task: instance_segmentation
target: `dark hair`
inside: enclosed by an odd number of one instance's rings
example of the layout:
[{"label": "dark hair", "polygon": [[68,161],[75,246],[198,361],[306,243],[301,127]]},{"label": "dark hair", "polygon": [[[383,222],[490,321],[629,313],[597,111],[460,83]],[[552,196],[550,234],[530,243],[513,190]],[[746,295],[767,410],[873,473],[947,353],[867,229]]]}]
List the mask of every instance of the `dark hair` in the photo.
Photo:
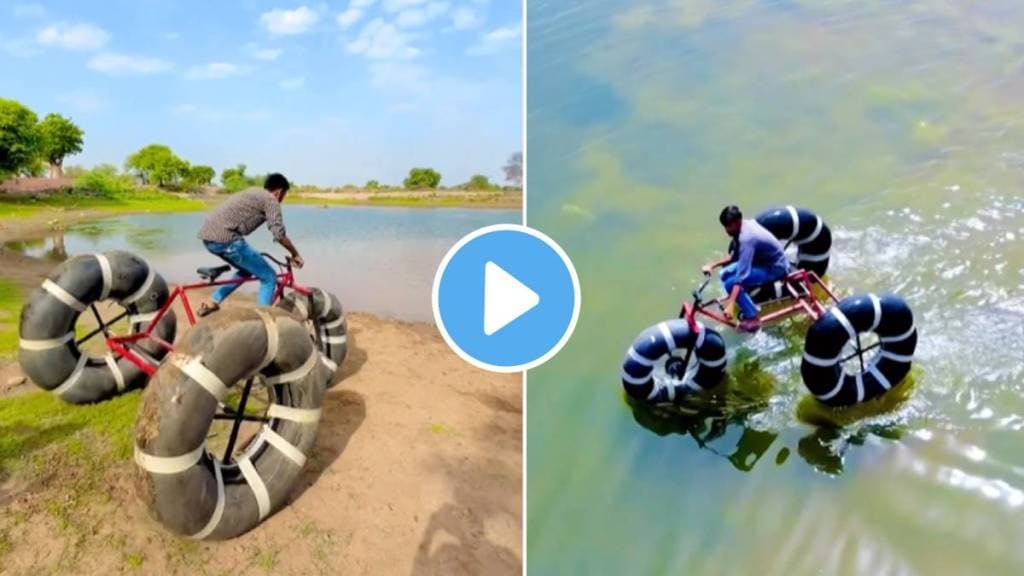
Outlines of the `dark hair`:
[{"label": "dark hair", "polygon": [[264,189],[270,191],[281,189],[286,192],[290,189],[290,183],[281,173],[272,173],[267,176],[264,183]]},{"label": "dark hair", "polygon": [[741,220],[743,217],[742,213],[738,207],[734,205],[724,207],[720,215],[719,219],[722,226],[727,226],[732,223]]}]

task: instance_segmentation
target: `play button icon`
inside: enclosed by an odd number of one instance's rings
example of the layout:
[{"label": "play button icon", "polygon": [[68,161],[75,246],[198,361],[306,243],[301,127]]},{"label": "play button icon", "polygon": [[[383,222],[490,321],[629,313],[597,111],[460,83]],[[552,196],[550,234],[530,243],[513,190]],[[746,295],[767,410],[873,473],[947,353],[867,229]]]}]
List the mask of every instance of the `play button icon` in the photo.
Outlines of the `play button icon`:
[{"label": "play button icon", "polygon": [[433,301],[435,320],[442,335],[457,354],[478,367],[501,372],[515,372],[536,366],[553,356],[567,341],[578,317],[580,292],[575,270],[564,251],[552,240],[538,231],[520,225],[496,225],[474,231],[455,244],[442,261],[434,280]]},{"label": "play button icon", "polygon": [[495,263],[488,261],[485,265],[484,298],[484,309],[483,322],[485,335],[490,336],[538,305],[540,301],[540,296]]}]

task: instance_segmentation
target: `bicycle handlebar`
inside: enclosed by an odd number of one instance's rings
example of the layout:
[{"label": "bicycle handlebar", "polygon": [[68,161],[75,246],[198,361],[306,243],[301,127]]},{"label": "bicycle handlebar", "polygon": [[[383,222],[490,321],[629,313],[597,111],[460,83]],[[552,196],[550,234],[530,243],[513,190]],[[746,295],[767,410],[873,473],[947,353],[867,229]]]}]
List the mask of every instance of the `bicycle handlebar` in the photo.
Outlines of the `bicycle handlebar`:
[{"label": "bicycle handlebar", "polygon": [[264,252],[260,254],[265,258],[273,262],[282,268],[291,268],[291,257],[286,257],[284,262],[280,261],[272,255]]}]

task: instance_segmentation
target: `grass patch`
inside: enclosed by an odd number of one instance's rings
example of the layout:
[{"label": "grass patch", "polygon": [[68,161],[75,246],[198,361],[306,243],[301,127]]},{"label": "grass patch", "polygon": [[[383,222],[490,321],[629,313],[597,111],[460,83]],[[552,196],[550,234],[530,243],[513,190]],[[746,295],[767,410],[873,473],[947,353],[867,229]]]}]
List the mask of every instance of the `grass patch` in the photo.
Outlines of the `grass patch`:
[{"label": "grass patch", "polygon": [[133,451],[133,429],[141,393],[132,392],[98,404],[82,406],[65,403],[48,392],[37,391],[0,399],[0,477],[14,474],[46,472],[45,467],[52,456],[71,459],[70,465],[83,464],[89,467],[98,464],[104,467],[115,461],[130,461]]},{"label": "grass patch", "polygon": [[202,210],[205,206],[203,202],[152,189],[136,189],[128,193],[115,193],[107,195],[96,195],[75,191],[51,193],[38,198],[30,197],[0,197],[0,218],[29,218],[47,210],[99,210],[113,213],[126,212],[170,212]]},{"label": "grass patch", "polygon": [[10,356],[16,352],[18,344],[18,321],[22,300],[19,288],[12,282],[0,278],[0,357]]}]

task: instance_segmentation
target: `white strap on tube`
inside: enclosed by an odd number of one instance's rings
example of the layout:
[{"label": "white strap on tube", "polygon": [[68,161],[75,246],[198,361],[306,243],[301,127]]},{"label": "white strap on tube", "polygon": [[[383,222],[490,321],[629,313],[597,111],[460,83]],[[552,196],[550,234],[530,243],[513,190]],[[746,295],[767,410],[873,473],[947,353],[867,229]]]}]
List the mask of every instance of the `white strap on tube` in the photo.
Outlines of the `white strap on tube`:
[{"label": "white strap on tube", "polygon": [[57,338],[41,340],[31,340],[19,339],[19,348],[30,351],[41,351],[61,347],[67,343],[73,341],[75,337],[75,332],[70,332],[62,336]]},{"label": "white strap on tube", "polygon": [[152,268],[147,266],[148,270],[146,278],[143,284],[138,290],[121,301],[122,304],[132,304],[143,297],[149,290],[154,282],[155,272]]},{"label": "white strap on tube", "polygon": [[172,359],[172,363],[184,373],[206,390],[219,401],[225,397],[228,391],[227,388],[218,376],[201,363],[201,357],[176,356]]},{"label": "white strap on tube", "polygon": [[237,462],[238,466],[241,471],[244,478],[250,487],[257,502],[258,507],[259,519],[261,522],[270,512],[271,507],[269,494],[265,485],[251,461],[247,456]]},{"label": "white strap on tube", "polygon": [[300,379],[306,376],[315,366],[320,355],[318,351],[313,350],[307,360],[299,367],[289,372],[265,378],[266,385],[272,385],[292,382]]},{"label": "white strap on tube", "polygon": [[115,380],[117,390],[122,393],[125,389],[126,385],[123,374],[117,362],[112,353],[108,353],[103,357],[108,366]]},{"label": "white strap on tube", "polygon": [[45,279],[42,285],[42,288],[66,305],[79,312],[84,311],[87,306],[59,285],[48,279]]},{"label": "white strap on tube", "polygon": [[99,299],[101,301],[107,299],[112,285],[112,272],[109,260],[104,254],[98,253],[94,255],[100,267],[103,285]]},{"label": "white strap on tube", "polygon": [[306,455],[295,446],[268,426],[263,427],[262,434],[268,443],[279,451],[291,461],[300,467],[304,466],[307,459]]},{"label": "white strap on tube", "polygon": [[61,396],[73,387],[78,381],[85,367],[88,357],[86,354],[81,354],[72,373],[68,377],[60,386],[52,390],[52,393]]},{"label": "white strap on tube", "polygon": [[321,325],[322,328],[328,330],[336,328],[343,325],[345,322],[345,318],[343,315],[342,317]]},{"label": "white strap on tube", "polygon": [[275,320],[265,310],[256,309],[255,311],[265,326],[267,339],[267,346],[265,355],[259,366],[259,370],[270,364],[276,357],[279,345],[279,334]]},{"label": "white strap on tube", "polygon": [[205,451],[205,443],[194,450],[188,453],[178,456],[166,457],[162,457],[146,454],[137,446],[135,447],[134,460],[142,469],[154,474],[168,475],[181,473],[189,469],[200,461]]},{"label": "white strap on tube", "polygon": [[291,407],[278,404],[271,404],[266,414],[267,417],[281,419],[302,424],[315,424],[321,419],[322,413],[322,409],[304,409]]},{"label": "white strap on tube", "polygon": [[320,357],[320,361],[329,369],[333,372],[337,370],[338,366],[336,363],[326,356],[321,354]]},{"label": "white strap on tube", "polygon": [[208,522],[204,528],[190,537],[197,540],[206,539],[218,526],[222,517],[225,506],[225,488],[220,461],[213,459],[215,479],[217,486],[217,501],[213,512]]}]

